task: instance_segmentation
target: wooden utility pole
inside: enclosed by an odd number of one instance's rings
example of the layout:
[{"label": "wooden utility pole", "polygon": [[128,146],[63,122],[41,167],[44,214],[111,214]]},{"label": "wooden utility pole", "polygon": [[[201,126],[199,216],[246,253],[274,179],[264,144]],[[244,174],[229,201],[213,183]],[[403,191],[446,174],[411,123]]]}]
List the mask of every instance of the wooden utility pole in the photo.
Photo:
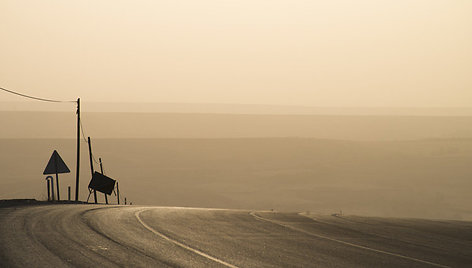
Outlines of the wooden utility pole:
[{"label": "wooden utility pole", "polygon": [[[104,176],[102,161],[100,157],[99,160],[101,172]],[[106,204],[108,204],[107,194],[105,193],[104,193]]]},{"label": "wooden utility pole", "polygon": [[79,198],[79,181],[80,161],[80,133],[81,129],[80,122],[80,98],[78,98],[77,101],[77,156],[76,175],[76,182],[75,197],[75,201],[78,202]]},{"label": "wooden utility pole", "polygon": [[[88,139],[89,155],[90,161],[90,163],[92,178],[94,174],[93,159],[91,144],[91,140],[89,136]],[[94,200],[96,205],[98,203],[97,200],[97,196],[95,188],[93,191],[94,195]]]}]

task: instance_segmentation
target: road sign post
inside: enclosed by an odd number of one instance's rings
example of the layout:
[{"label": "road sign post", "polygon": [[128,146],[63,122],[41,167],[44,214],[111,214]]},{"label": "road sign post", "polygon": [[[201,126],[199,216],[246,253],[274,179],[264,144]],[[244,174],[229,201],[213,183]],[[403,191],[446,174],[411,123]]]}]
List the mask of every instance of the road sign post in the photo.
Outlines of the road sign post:
[{"label": "road sign post", "polygon": [[57,169],[57,165],[58,161],[57,158],[58,154],[53,154],[53,155],[55,158],[55,162],[54,164],[56,172],[56,179],[57,195],[57,200],[60,201],[60,192],[59,183]]},{"label": "road sign post", "polygon": [[[48,163],[43,173],[43,175],[54,174],[56,175],[56,179],[57,191],[58,200],[60,200],[60,194],[59,185],[58,174],[65,173],[70,173],[69,169],[56,150],[54,150],[53,154],[52,154]],[[53,180],[54,180],[52,176],[48,176],[48,178],[51,178],[51,184],[52,200],[54,200],[54,185]]]}]

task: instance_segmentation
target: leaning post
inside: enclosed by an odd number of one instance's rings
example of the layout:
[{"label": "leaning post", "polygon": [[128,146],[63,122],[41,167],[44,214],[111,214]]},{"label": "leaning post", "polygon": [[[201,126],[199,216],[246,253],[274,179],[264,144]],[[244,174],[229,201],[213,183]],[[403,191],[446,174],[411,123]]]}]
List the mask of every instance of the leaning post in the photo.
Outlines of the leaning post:
[{"label": "leaning post", "polygon": [[[91,144],[91,140],[89,136],[88,139],[89,155],[90,161],[90,163],[92,178],[94,174],[93,159]],[[96,205],[98,203],[97,200],[97,196],[95,188],[93,191],[94,195],[94,200]]]},{"label": "leaning post", "polygon": [[119,206],[120,204],[120,200],[119,185],[117,180],[116,184],[117,196],[117,202]]},{"label": "leaning post", "polygon": [[[102,175],[103,173],[104,175],[102,161],[100,157],[99,159],[100,167]],[[104,193],[106,204],[108,204],[108,200],[107,195],[108,194]]]}]

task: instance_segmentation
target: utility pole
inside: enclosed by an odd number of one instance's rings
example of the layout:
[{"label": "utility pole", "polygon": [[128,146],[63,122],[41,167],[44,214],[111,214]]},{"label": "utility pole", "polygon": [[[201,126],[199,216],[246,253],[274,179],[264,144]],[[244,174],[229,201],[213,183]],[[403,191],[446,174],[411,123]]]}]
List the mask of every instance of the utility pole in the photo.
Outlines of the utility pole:
[{"label": "utility pole", "polygon": [[[104,176],[102,161],[100,157],[99,160],[102,176],[103,174]],[[105,193],[104,193],[106,204],[108,204],[107,194]]]},{"label": "utility pole", "polygon": [[[92,178],[94,174],[93,160],[91,159],[93,158],[91,144],[91,140],[89,136],[88,139],[89,155],[90,161],[90,163]],[[94,195],[94,199],[96,205],[97,203],[97,196],[95,188],[93,191]]]},{"label": "utility pole", "polygon": [[76,182],[75,201],[78,202],[79,198],[79,181],[80,161],[80,132],[81,128],[80,123],[80,98],[78,98],[77,101],[77,156],[76,175]]}]

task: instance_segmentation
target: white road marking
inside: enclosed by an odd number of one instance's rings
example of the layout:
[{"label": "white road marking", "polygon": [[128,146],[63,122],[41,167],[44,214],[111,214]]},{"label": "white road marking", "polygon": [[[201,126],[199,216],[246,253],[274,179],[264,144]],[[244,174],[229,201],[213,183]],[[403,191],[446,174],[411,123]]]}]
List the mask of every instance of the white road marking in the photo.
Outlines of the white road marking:
[{"label": "white road marking", "polygon": [[157,231],[148,225],[144,222],[142,220],[139,215],[142,212],[146,210],[140,210],[135,213],[135,216],[140,223],[147,229],[153,233],[164,239],[173,243],[181,247],[197,254],[211,260],[231,268],[239,268],[236,266],[228,263],[215,257],[209,255],[203,252],[186,245],[171,238]]},{"label": "white road marking", "polygon": [[254,213],[256,212],[250,212],[250,214],[257,219],[275,224],[303,233],[320,238],[336,242],[354,247],[375,252],[384,254],[397,257],[414,261],[422,263],[431,265],[437,267],[449,268],[451,267],[427,261],[394,253],[376,249],[356,244],[340,240],[322,235],[317,234],[285,224],[281,222],[274,220],[264,218],[259,216]]}]

